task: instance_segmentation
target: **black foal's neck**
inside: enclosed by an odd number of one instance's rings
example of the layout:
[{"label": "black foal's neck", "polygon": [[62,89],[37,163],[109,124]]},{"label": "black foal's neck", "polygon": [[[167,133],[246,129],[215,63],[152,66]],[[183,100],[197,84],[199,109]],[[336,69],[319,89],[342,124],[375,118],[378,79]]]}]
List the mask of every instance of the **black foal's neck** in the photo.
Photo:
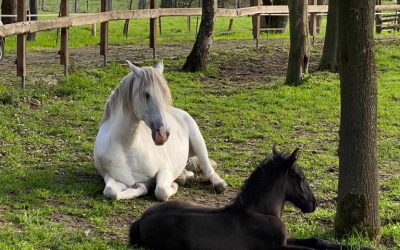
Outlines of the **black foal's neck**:
[{"label": "black foal's neck", "polygon": [[282,159],[274,158],[265,159],[261,164],[250,176],[247,180],[242,190],[232,205],[233,208],[249,210],[264,214],[274,215],[280,217],[284,206],[285,198],[287,175],[287,171],[278,164],[285,158],[281,156]]}]

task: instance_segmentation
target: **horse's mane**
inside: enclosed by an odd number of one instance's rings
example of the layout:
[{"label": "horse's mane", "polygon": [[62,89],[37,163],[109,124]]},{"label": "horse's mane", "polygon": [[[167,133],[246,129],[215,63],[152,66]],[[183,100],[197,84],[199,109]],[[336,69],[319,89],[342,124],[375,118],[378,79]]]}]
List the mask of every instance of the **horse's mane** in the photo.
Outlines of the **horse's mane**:
[{"label": "horse's mane", "polygon": [[[276,181],[275,177],[277,173],[282,171],[281,164],[286,160],[287,160],[290,155],[279,152],[277,152],[272,155],[264,159],[256,169],[252,173],[246,181],[242,188],[241,192],[237,196],[233,204],[233,205],[237,205],[241,206],[248,203],[248,201],[258,199],[260,195],[258,191],[266,186],[273,186],[274,181]],[[262,172],[268,172],[268,179],[263,179],[260,183],[260,179],[263,174]]]},{"label": "horse's mane", "polygon": [[[151,67],[142,67],[143,76],[137,89],[139,93],[139,97],[142,104],[141,107],[135,107],[135,109],[146,109],[145,103],[145,90],[147,86],[152,97],[157,100],[162,100],[160,104],[164,106],[168,106],[172,105],[172,99],[170,91],[166,81],[162,74],[157,70]],[[133,106],[133,99],[134,95],[133,91],[134,83],[135,79],[133,73],[130,73],[121,80],[120,84],[113,92],[108,99],[105,107],[105,111],[103,116],[102,123],[108,120],[112,112],[116,108],[121,104],[124,112],[132,110]]]}]

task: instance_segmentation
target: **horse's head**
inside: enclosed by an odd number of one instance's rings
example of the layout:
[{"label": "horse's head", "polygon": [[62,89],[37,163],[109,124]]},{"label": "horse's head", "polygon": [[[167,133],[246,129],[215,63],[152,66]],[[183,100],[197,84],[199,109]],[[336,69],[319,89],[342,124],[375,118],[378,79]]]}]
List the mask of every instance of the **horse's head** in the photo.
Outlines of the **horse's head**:
[{"label": "horse's head", "polygon": [[137,118],[144,121],[147,126],[151,129],[153,141],[157,145],[163,145],[168,140],[169,134],[169,129],[166,120],[166,112],[171,104],[171,95],[166,81],[162,74],[164,66],[162,60],[154,67],[146,67],[140,68],[127,61],[128,64],[132,71],[134,84],[132,90],[133,110]]},{"label": "horse's head", "polygon": [[[287,180],[285,196],[286,194],[286,200],[289,201],[299,208],[305,213],[309,213],[314,211],[316,207],[316,200],[313,192],[303,172],[297,164],[297,161],[299,157],[299,149],[297,148],[288,156],[284,158],[284,162],[282,162],[283,171],[287,171]],[[275,146],[273,149],[273,159],[276,158],[281,157],[282,154],[276,150]]]}]

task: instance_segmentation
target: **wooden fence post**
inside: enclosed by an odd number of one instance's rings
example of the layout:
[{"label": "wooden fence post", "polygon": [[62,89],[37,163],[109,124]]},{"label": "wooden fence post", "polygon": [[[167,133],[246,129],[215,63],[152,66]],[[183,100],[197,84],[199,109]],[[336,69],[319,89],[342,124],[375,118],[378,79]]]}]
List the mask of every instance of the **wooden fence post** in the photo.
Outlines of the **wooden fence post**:
[{"label": "wooden fence post", "polygon": [[[68,75],[69,59],[69,48],[68,44],[69,34],[69,29],[67,28],[62,28],[61,31],[61,39],[60,58],[60,64],[65,66],[64,67],[64,75],[66,76]],[[69,16],[69,5],[68,0],[61,0],[61,8],[60,12],[61,16]]]},{"label": "wooden fence post", "polygon": [[[17,35],[17,76],[21,77],[20,81],[20,85],[23,90],[25,87],[26,65],[26,34],[24,33],[22,34]],[[17,22],[22,22],[26,21],[26,1],[24,0],[18,0],[17,3]]]},{"label": "wooden fence post", "polygon": [[[103,55],[104,57],[104,65],[108,64],[107,63],[108,45],[108,22],[102,22],[101,25],[101,29],[100,34],[101,32],[100,39],[100,55]],[[101,0],[101,12],[107,12],[108,10],[108,0]]]},{"label": "wooden fence post", "polygon": [[[157,18],[150,18],[150,48],[154,49],[153,50],[153,59],[155,59],[156,55],[156,46],[157,28]],[[156,5],[156,0],[150,0],[150,9],[154,9],[158,7]]]},{"label": "wooden fence post", "polygon": [[[313,12],[311,13],[310,14],[309,28],[312,38],[312,42],[314,45],[315,37],[316,33],[317,35],[317,13]],[[317,0],[313,0],[312,4],[315,5],[317,5]]]},{"label": "wooden fence post", "polygon": [[[254,15],[253,16],[253,39],[257,40],[256,41],[256,46],[257,50],[259,48],[260,30],[260,22],[261,22],[260,18],[260,14],[256,14]],[[255,3],[256,6],[262,6],[262,1],[260,0],[256,0],[252,2]]]}]

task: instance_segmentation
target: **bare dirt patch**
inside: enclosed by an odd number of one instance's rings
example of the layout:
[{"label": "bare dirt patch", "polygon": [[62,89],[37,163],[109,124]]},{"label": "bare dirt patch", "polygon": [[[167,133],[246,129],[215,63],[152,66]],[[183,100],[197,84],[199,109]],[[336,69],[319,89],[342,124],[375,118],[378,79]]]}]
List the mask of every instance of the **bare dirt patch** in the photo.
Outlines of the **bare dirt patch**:
[{"label": "bare dirt patch", "polygon": [[[239,84],[245,87],[251,87],[253,82],[269,82],[276,77],[283,77],[286,73],[286,67],[288,54],[289,44],[287,39],[272,39],[270,40],[263,40],[259,49],[255,49],[255,43],[253,40],[227,41],[215,41],[210,56],[211,61],[217,65],[219,73],[216,77],[223,82],[231,84]],[[26,80],[28,84],[36,83],[51,84],[56,84],[59,78],[63,76],[63,66],[59,65],[59,60],[58,50],[54,49],[37,52],[27,52],[27,73]],[[124,63],[127,59],[140,65],[143,65],[152,60],[152,50],[145,45],[128,45],[124,46],[110,46],[108,58],[110,62]],[[99,46],[92,46],[83,48],[71,49],[70,60],[70,73],[73,73],[77,67],[101,67],[103,64],[103,56],[99,55]],[[193,43],[187,42],[167,44],[160,44],[157,49],[157,57],[173,60],[187,56],[191,49]],[[0,62],[0,83],[8,85],[18,84],[18,79],[16,76],[15,53],[9,53],[4,56],[4,60]],[[318,62],[316,56],[311,56],[310,71],[314,70]],[[316,51],[320,51],[321,44],[316,44],[317,48]],[[166,65],[167,70],[172,68],[168,65]],[[217,83],[211,79],[210,82]],[[221,84],[220,80],[217,84]]]}]

